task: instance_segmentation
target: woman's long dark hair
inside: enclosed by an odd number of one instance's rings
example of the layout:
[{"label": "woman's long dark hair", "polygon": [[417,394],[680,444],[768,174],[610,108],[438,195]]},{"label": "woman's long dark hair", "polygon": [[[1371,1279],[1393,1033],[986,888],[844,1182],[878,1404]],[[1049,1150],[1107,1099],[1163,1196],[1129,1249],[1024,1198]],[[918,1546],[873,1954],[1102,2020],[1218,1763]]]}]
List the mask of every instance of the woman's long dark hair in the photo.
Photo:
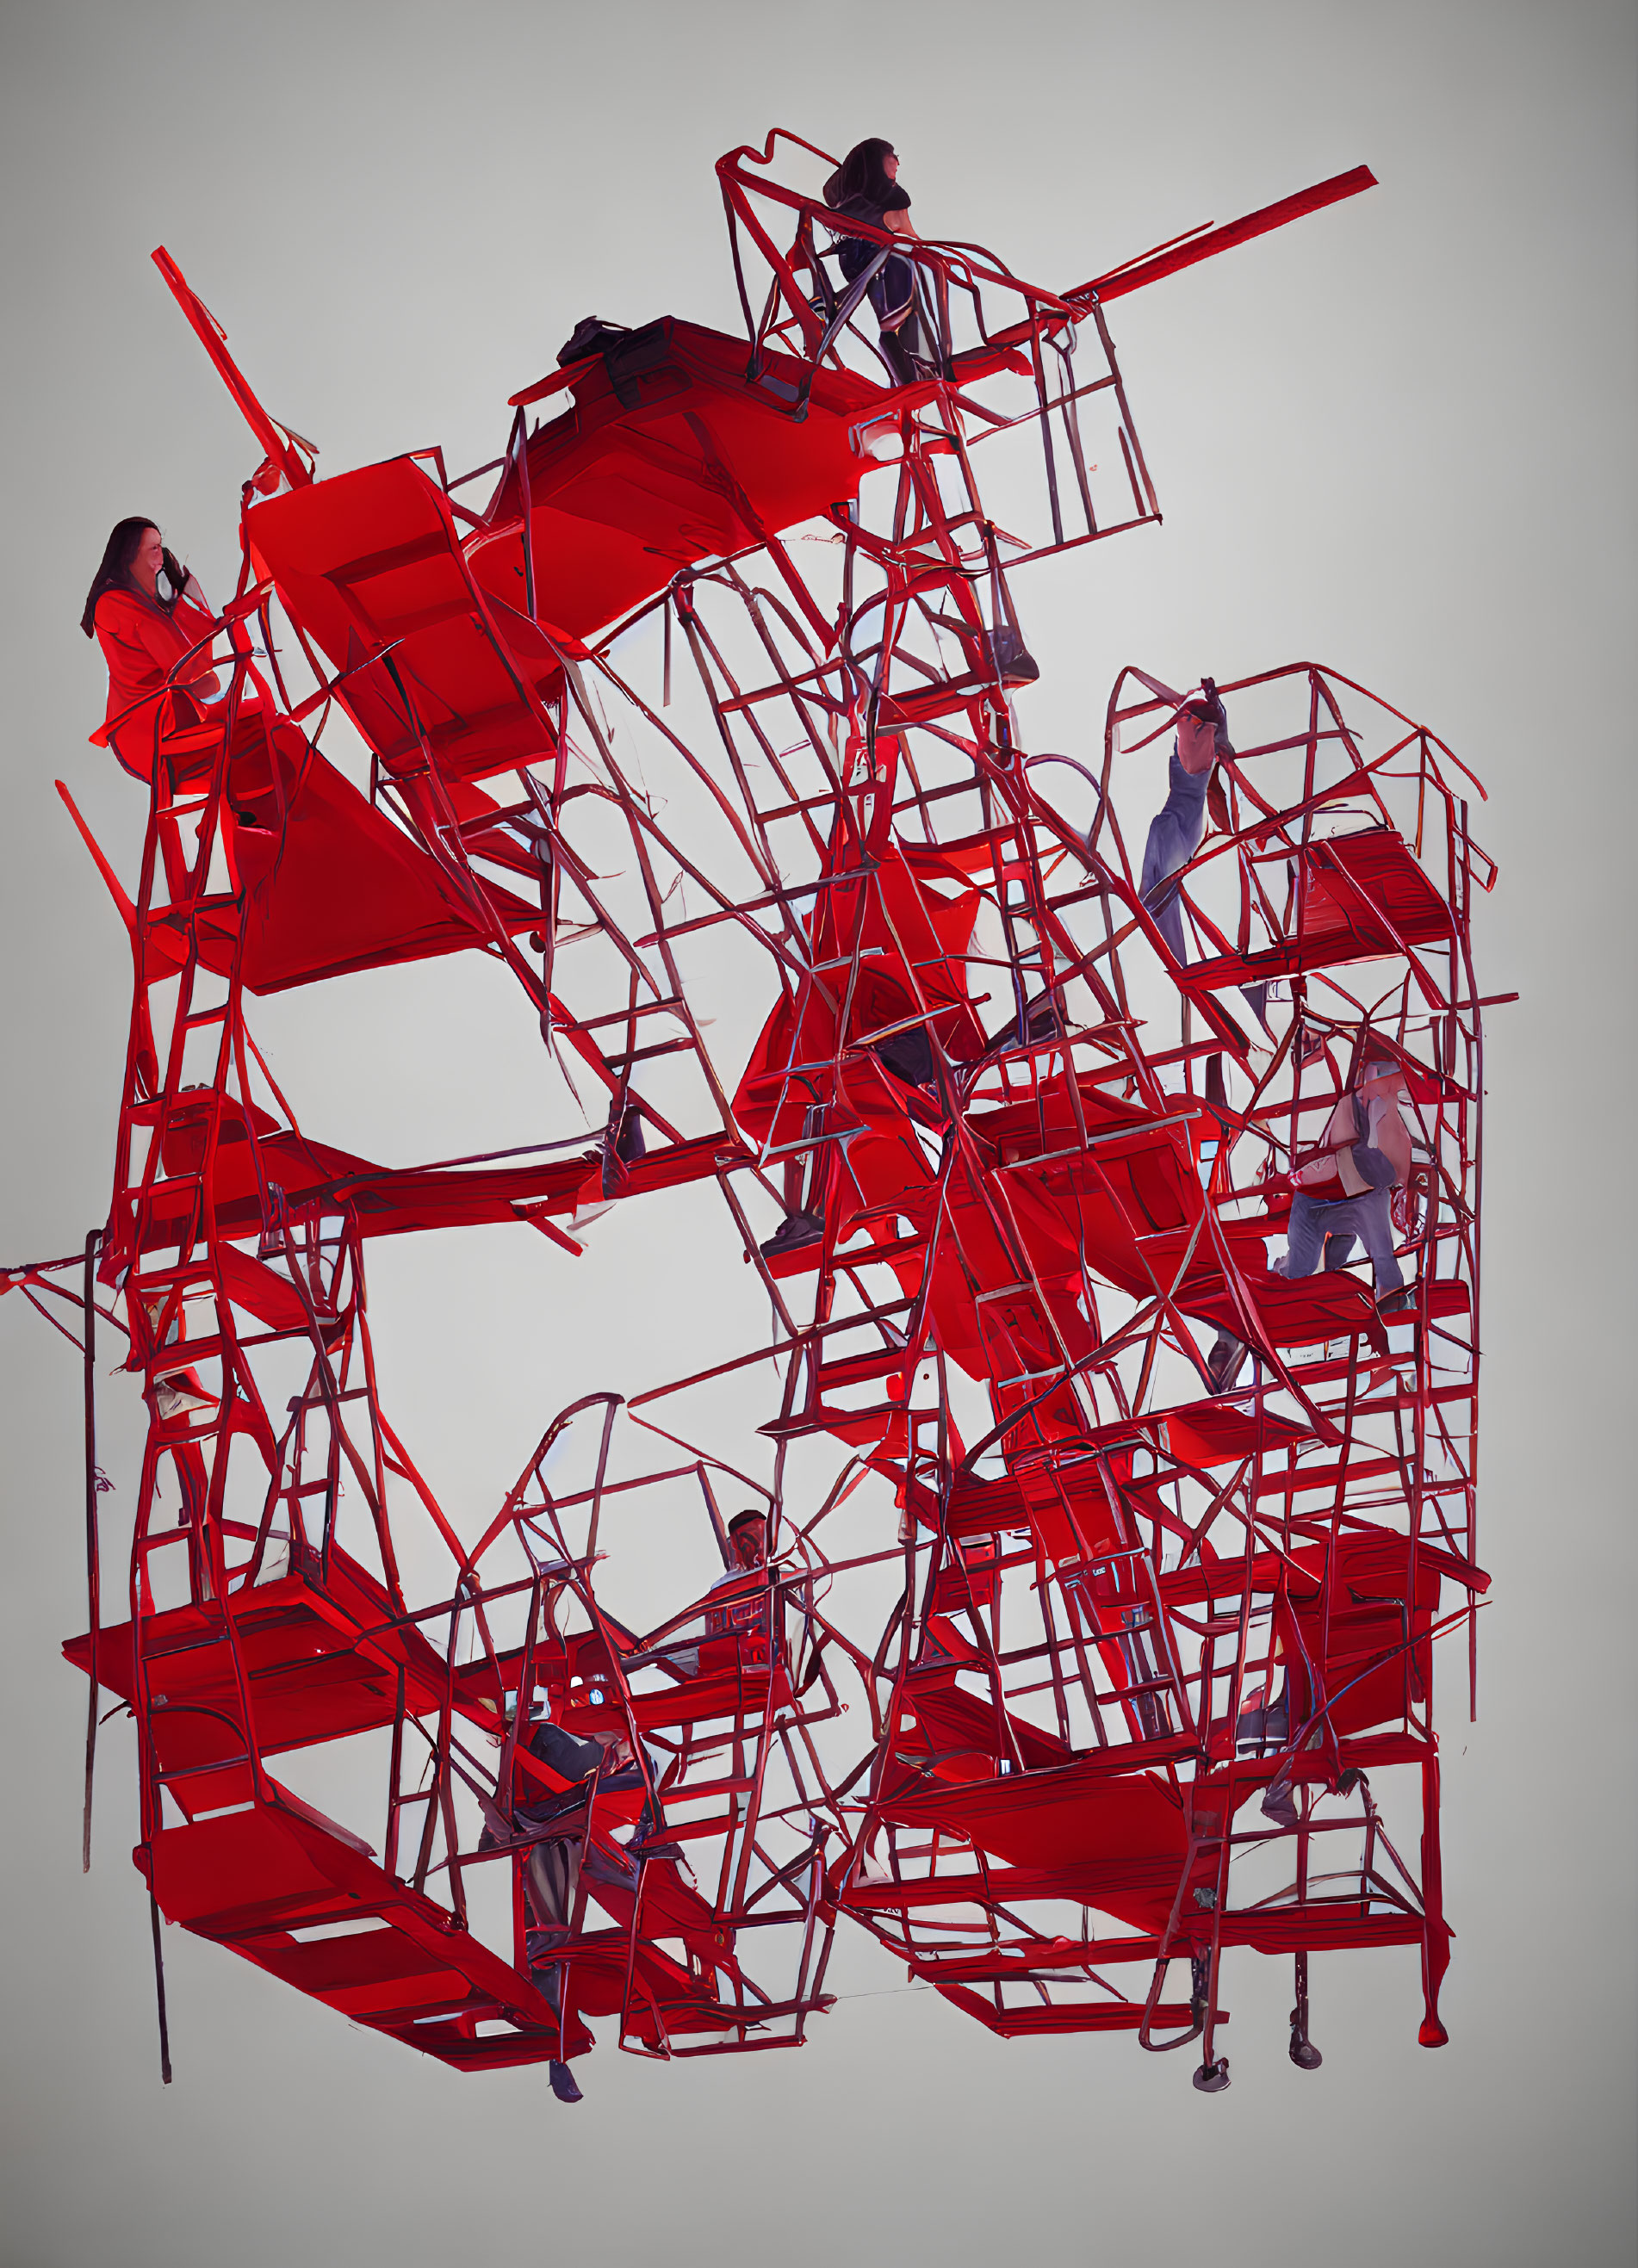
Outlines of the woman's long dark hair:
[{"label": "woman's long dark hair", "polygon": [[[114,526],[89,592],[80,626],[88,638],[93,636],[96,603],[109,590],[123,590],[145,600],[151,596],[136,582],[130,569],[142,534],[152,527],[158,533],[158,523],[145,517],[124,518]],[[172,593],[168,600],[153,593],[153,601],[169,614],[185,585],[188,574],[167,549],[164,550],[162,565]]]},{"label": "woman's long dark hair", "polygon": [[873,136],[856,144],[824,185],[823,195],[826,204],[835,210],[854,197],[864,197],[873,204],[882,204],[893,186],[885,173],[884,159],[895,151],[891,142]]}]

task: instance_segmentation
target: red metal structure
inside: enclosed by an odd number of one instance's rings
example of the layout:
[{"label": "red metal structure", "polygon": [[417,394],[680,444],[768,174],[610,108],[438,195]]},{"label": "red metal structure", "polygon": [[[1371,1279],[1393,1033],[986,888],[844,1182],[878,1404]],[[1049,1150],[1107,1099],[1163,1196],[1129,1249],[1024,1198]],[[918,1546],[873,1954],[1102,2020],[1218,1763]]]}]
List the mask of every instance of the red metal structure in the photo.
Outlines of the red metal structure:
[{"label": "red metal structure", "polygon": [[[897,384],[836,245],[887,240],[796,186],[834,161],[782,134],[719,163],[747,338],[663,318],[520,390],[502,456],[454,481],[436,448],[319,480],[311,447],[266,415],[172,261],[155,258],[265,452],[244,497],[240,585],[216,625],[220,706],[153,705],[151,822],[134,898],[91,844],[130,933],[135,985],[110,1211],[81,1260],[12,1270],[7,1287],[82,1307],[91,1628],[64,1650],[92,1679],[86,1819],[99,1695],[129,1703],[141,1770],[140,1867],[160,1912],[350,2016],[460,2068],[579,2058],[599,2021],[623,2049],[668,2058],[795,2044],[822,2009],[831,1934],[849,1921],[992,2031],[1133,2030],[1145,2049],[1190,2048],[1198,2087],[1225,2085],[1223,1958],[1233,1948],[1295,1957],[1291,2054],[1309,2068],[1309,1958],[1336,1948],[1420,1948],[1425,2045],[1444,2038],[1434,1639],[1474,1625],[1481,1027],[1468,913],[1494,872],[1468,833],[1469,775],[1435,736],[1333,670],[1302,663],[1222,682],[1236,728],[1201,845],[1179,874],[1182,956],[1140,890],[1141,843],[1179,698],[1128,670],[1110,695],[1101,762],[1030,747],[1022,568],[1159,519],[1104,313],[1117,297],[1371,184],[1364,169],[1056,294],[973,245],[908,245],[928,350],[914,383]],[[481,1535],[456,1533],[377,1395],[364,1274],[371,1239],[513,1219],[579,1256],[589,1215],[701,1180],[721,1190],[724,1266],[757,1271],[773,1334],[715,1370],[621,1387],[558,1415]],[[457,950],[505,961],[594,1138],[401,1170],[299,1130],[250,1033],[255,996]],[[1352,1266],[1293,1281],[1275,1268],[1290,1179],[1369,1053],[1404,1074],[1415,1152],[1398,1222],[1413,1297],[1384,1311]],[[100,1319],[123,1331],[151,1411],[125,1613],[100,1597],[92,1365]],[[722,1550],[724,1580],[650,1630],[616,1616],[622,1529],[654,1503],[692,1513]],[[350,1742],[386,1775],[371,1819],[327,1818],[276,1777],[293,1751]],[[757,1440],[702,1440],[719,1377],[773,1361],[780,1384]],[[712,1058],[708,994],[727,964],[767,1015],[749,1062]],[[604,1758],[582,1784],[539,1758],[522,1730],[537,1706]],[[320,752],[337,706],[372,752],[367,793]],[[723,1520],[748,1493],[767,1512],[769,1555],[736,1557]]]}]

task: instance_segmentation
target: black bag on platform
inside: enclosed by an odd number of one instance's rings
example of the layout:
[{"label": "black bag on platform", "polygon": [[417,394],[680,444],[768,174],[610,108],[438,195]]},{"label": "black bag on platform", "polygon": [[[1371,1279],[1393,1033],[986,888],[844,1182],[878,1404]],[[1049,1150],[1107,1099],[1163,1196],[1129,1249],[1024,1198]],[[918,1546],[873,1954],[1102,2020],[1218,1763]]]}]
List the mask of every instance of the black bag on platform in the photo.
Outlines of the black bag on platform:
[{"label": "black bag on platform", "polygon": [[641,405],[636,378],[656,368],[668,357],[670,320],[666,317],[637,329],[609,323],[597,317],[582,319],[557,357],[560,368],[601,356],[613,393],[622,407],[630,409]]}]

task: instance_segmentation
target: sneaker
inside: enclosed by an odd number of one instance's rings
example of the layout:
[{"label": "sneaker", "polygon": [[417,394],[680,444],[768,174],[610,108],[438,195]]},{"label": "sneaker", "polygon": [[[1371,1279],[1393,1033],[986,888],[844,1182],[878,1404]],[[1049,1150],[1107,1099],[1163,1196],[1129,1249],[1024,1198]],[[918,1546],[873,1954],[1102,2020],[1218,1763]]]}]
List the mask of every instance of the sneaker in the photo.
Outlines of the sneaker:
[{"label": "sneaker", "polygon": [[1414,1310],[1417,1303],[1415,1291],[1410,1287],[1404,1287],[1386,1293],[1378,1299],[1376,1303],[1378,1314],[1385,1317]]},{"label": "sneaker", "polygon": [[823,1240],[824,1225],[822,1218],[809,1211],[800,1211],[787,1216],[772,1236],[762,1243],[759,1248],[764,1257],[777,1257]]},{"label": "sneaker", "polygon": [[549,2078],[551,2090],[558,2101],[567,2103],[578,2103],[583,2099],[581,2091],[578,2087],[566,2063],[554,2058],[549,2062]]}]

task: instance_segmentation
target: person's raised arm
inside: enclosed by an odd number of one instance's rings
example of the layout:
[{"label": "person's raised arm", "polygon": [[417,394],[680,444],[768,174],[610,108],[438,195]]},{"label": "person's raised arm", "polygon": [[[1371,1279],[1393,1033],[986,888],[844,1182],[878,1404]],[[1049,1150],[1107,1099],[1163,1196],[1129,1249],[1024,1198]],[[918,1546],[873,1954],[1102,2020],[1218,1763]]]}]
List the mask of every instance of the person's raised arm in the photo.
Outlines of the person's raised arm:
[{"label": "person's raised arm", "polygon": [[1179,762],[1185,772],[1193,777],[1210,771],[1216,759],[1215,727],[1211,721],[1200,719],[1185,708],[1179,713],[1177,722],[1177,744]]}]

